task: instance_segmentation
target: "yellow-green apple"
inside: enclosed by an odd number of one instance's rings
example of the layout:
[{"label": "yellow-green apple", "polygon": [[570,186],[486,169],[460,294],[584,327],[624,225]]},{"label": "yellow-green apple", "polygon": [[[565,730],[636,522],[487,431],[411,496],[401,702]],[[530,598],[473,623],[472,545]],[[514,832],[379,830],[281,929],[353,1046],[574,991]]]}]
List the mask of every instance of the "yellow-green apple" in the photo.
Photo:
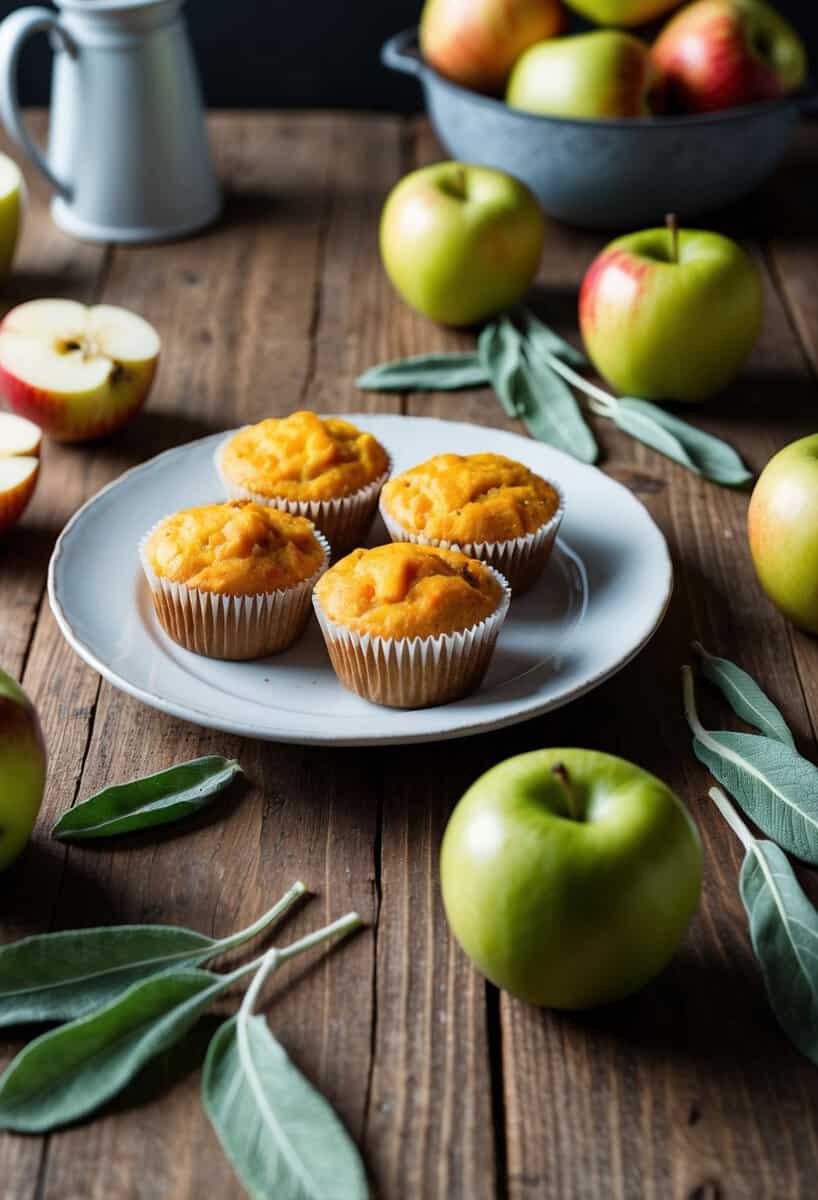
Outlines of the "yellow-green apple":
[{"label": "yellow-green apple", "polygon": [[0,153],[0,278],[5,277],[11,266],[18,239],[21,222],[23,203],[25,190],[22,175],[16,163],[6,155]]},{"label": "yellow-green apple", "polygon": [[535,197],[520,181],[500,171],[456,162],[443,162],[412,172],[396,185],[386,201],[380,224],[380,247],[383,264],[395,288],[412,307],[432,319],[453,326],[471,325],[517,302],[531,284],[540,261],[544,237],[544,218]]},{"label": "yellow-green apple", "polygon": [[764,0],[696,0],[671,19],[654,44],[653,55],[667,82],[669,98],[674,107],[693,112],[709,112],[779,97],[800,87],[807,75],[807,56],[804,44],[792,26]]},{"label": "yellow-green apple", "polygon": [[450,818],[440,851],[443,902],[453,933],[474,963],[491,981],[525,1001],[560,1009],[584,1009],[625,997],[643,986],[667,964],[681,941],[699,899],[703,855],[696,828],[680,801],[662,781],[627,761],[592,750],[546,749],[512,757],[485,773],[464,795]]},{"label": "yellow-green apple", "polygon": [[19,520],[35,491],[39,473],[39,455],[41,440],[41,430],[30,421],[14,414],[0,412],[0,535]]},{"label": "yellow-green apple", "polygon": [[632,35],[612,30],[599,30],[568,37],[543,41],[532,47],[518,60],[510,77],[506,95],[507,102],[511,107],[538,114],[571,118],[636,117],[646,115],[662,107],[661,79],[647,45]]},{"label": "yellow-green apple", "polygon": [[748,529],[750,549],[760,583],[774,604],[795,624],[813,633],[818,633],[818,434],[812,434],[787,446],[776,454],[762,471],[752,494],[748,515]]},{"label": "yellow-green apple", "polygon": [[81,441],[108,435],[131,418],[144,405],[156,372],[160,346],[158,334],[144,319],[122,308],[106,305],[89,307],[72,300],[47,299],[28,302],[11,309],[0,326],[0,391],[14,411],[33,420],[49,435],[59,441]]},{"label": "yellow-green apple", "polygon": [[579,302],[580,327],[586,348],[599,373],[622,393],[648,399],[687,402],[699,402],[721,391],[742,367],[759,334],[763,313],[762,287],[758,271],[740,246],[725,236],[703,231],[677,230],[672,220],[670,228],[655,228],[628,235],[612,242],[593,262],[582,283]]},{"label": "yellow-green apple", "polygon": [[579,14],[602,26],[635,26],[663,15],[679,5],[682,0],[564,0],[567,4]]},{"label": "yellow-green apple", "polygon": [[0,669],[0,870],[5,869],[19,854],[27,843],[41,805],[46,775],[46,752],[36,711],[23,689],[8,675]]},{"label": "yellow-green apple", "polygon": [[565,14],[558,0],[426,0],[420,21],[420,43],[424,59],[441,74],[470,89],[488,92],[500,92],[516,59],[533,43],[560,33],[564,27]]}]

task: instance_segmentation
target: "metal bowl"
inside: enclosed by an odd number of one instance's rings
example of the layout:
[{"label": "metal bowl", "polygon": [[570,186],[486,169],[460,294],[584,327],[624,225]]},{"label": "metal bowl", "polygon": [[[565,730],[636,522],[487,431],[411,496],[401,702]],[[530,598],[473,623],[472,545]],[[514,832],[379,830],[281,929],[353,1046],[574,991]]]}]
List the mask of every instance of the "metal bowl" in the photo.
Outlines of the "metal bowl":
[{"label": "metal bowl", "polygon": [[464,89],[431,69],[420,57],[416,28],[393,36],[382,48],[382,61],[390,68],[417,77],[422,85],[428,114],[442,146],[456,159],[502,169],[528,183],[549,215],[583,228],[626,229],[660,222],[670,210],[686,220],[733,203],[754,190],[772,173],[785,153],[800,113],[815,103],[814,92],[705,115],[593,120],[541,116],[516,110],[497,99]]}]

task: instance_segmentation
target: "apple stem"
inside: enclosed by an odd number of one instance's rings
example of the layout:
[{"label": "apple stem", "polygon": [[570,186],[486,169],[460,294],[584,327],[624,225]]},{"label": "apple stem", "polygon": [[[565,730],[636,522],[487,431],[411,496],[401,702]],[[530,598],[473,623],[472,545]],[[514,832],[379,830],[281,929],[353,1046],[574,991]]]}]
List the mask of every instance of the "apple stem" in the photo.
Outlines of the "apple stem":
[{"label": "apple stem", "polygon": [[670,241],[670,261],[676,265],[679,260],[679,232],[678,217],[674,212],[666,215],[665,222],[668,230]]},{"label": "apple stem", "polygon": [[572,820],[578,820],[579,818],[576,794],[570,775],[565,765],[561,762],[556,764],[552,767],[552,774],[563,790],[565,797],[568,814]]}]

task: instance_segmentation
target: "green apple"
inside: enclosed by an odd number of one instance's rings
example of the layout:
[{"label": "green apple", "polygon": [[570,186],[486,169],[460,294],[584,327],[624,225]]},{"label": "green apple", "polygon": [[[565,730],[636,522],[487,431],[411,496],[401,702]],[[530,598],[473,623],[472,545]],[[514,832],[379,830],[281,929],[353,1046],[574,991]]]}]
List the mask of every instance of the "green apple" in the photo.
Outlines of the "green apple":
[{"label": "green apple", "polygon": [[576,749],[547,749],[512,757],[485,773],[464,795],[451,816],[441,847],[442,898],[452,931],[475,965],[493,982],[524,1001],[555,1008],[583,1009],[620,999],[639,989],[661,970],[675,953],[699,901],[703,855],[697,830],[683,805],[659,779],[625,760],[595,751]]},{"label": "green apple", "polygon": [[671,220],[671,227],[645,230],[615,240],[595,259],[584,279],[579,298],[579,321],[586,348],[599,373],[622,393],[647,399],[688,402],[699,402],[721,391],[741,369],[759,334],[763,315],[763,294],[759,273],[745,252],[733,240],[715,233],[676,229]]},{"label": "green apple", "polygon": [[385,203],[380,226],[380,247],[383,264],[395,288],[411,307],[434,320],[453,327],[471,325],[513,305],[522,297],[534,279],[541,257],[544,238],[544,219],[536,199],[523,183],[501,171],[457,162],[443,162],[412,172],[396,185]]},{"label": "green apple", "polygon": [[10,269],[18,240],[25,192],[22,174],[14,161],[4,154],[0,154],[0,279],[5,277]]},{"label": "green apple", "polygon": [[609,26],[635,26],[661,16],[680,5],[681,0],[565,0],[569,7],[581,15],[600,25]]},{"label": "green apple", "polygon": [[812,434],[785,447],[772,458],[759,477],[752,495],[748,515],[748,531],[751,554],[760,583],[774,604],[797,625],[813,633],[818,633],[818,434]]},{"label": "green apple", "polygon": [[425,0],[420,23],[420,44],[424,59],[441,74],[470,89],[488,92],[501,92],[515,61],[531,44],[563,32],[566,14],[558,0]]},{"label": "green apple", "polygon": [[0,669],[0,870],[5,869],[20,853],[28,841],[41,805],[46,775],[46,753],[36,711],[23,690],[10,676]]},{"label": "green apple", "polygon": [[647,45],[632,35],[611,30],[600,30],[568,37],[552,39],[538,43],[523,54],[512,71],[506,94],[507,103],[515,108],[537,114],[573,118],[616,118],[648,115],[661,105],[661,81]]}]

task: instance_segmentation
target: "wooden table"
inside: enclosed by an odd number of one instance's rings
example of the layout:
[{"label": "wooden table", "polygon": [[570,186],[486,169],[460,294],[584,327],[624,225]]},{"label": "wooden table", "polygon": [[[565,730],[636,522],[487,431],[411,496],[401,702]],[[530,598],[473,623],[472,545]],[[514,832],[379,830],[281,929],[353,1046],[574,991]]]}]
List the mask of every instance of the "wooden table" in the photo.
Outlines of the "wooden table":
[{"label": "wooden table", "polygon": [[[692,637],[745,665],[778,700],[806,752],[816,754],[818,643],[792,630],[763,598],[752,574],[744,532],[747,497],[707,484],[597,421],[606,471],[638,493],[668,537],[676,570],[675,596],[663,627],[648,649],[613,681],[559,713],[492,736],[428,747],[322,750],[242,741],[172,720],[121,695],[87,669],[61,639],[44,596],[46,566],[56,535],[76,507],[132,463],[201,435],[302,406],[335,411],[369,408],[508,424],[491,393],[380,399],[355,390],[356,372],[385,358],[472,343],[412,315],[391,291],[376,256],[377,219],[385,192],[404,171],[440,156],[424,124],[396,118],[319,114],[214,116],[212,128],[228,199],[224,221],[207,235],[167,247],[118,249],[80,245],[53,228],[36,178],[16,273],[4,291],[5,304],[50,294],[125,305],[145,315],[162,333],[161,373],[147,410],[113,441],[89,448],[46,445],[40,489],[23,523],[0,544],[0,664],[22,680],[42,715],[50,752],[49,785],[35,841],[0,884],[0,937],[109,921],[175,921],[219,936],[250,922],[298,876],[319,893],[285,928],[292,935],[357,906],[370,927],[314,965],[294,967],[271,992],[269,1020],[294,1059],[333,1102],[362,1148],[378,1195],[389,1200],[587,1200],[698,1200],[814,1197],[818,1134],[818,1072],[789,1046],[769,1013],[737,891],[738,845],[705,798],[709,778],[693,757],[680,705],[679,672]],[[663,976],[628,1004],[580,1017],[538,1011],[499,993],[475,974],[448,935],[438,890],[437,849],[451,807],[477,774],[509,754],[560,743],[588,745],[632,758],[666,779],[689,803],[703,834],[707,856],[704,900],[682,950]],[[46,1139],[0,1136],[0,1195],[17,1200],[237,1197],[243,1194],[198,1104],[199,1061],[213,1022],[206,1019],[193,1039],[149,1070],[96,1120]],[[757,470],[779,446],[816,428],[818,333],[818,129],[804,131],[785,167],[763,193],[721,223],[750,244],[767,282],[767,318],[761,343],[744,378],[694,419],[735,444]],[[47,837],[55,816],[101,786],[211,751],[239,758],[254,788],[215,820],[110,847],[65,849]],[[540,280],[542,309],[561,330],[575,337],[575,290],[601,238],[550,225]],[[724,722],[728,714],[703,693],[704,714]],[[22,1043],[21,1035],[0,1040],[2,1062]]]}]

